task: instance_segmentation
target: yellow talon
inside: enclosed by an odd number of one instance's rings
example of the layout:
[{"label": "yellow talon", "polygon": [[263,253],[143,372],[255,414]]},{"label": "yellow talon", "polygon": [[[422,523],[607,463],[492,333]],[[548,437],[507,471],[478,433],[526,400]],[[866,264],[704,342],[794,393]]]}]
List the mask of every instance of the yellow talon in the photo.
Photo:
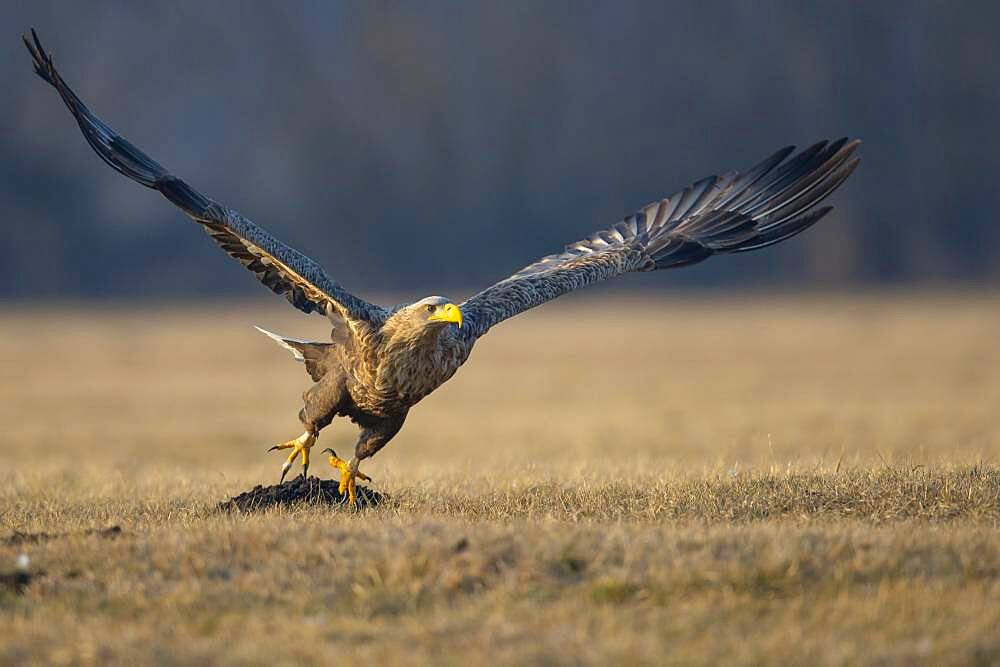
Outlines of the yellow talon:
[{"label": "yellow talon", "polygon": [[340,485],[338,490],[341,495],[347,493],[351,505],[355,506],[357,501],[356,484],[357,479],[364,481],[371,481],[371,478],[356,469],[357,462],[353,461],[349,462],[339,458],[332,449],[326,448],[324,452],[330,452],[329,461],[330,465],[340,471],[341,475]]},{"label": "yellow talon", "polygon": [[307,479],[307,474],[309,466],[309,455],[311,447],[315,444],[316,439],[316,435],[308,431],[297,438],[271,447],[268,451],[288,449],[293,449],[286,461],[282,466],[282,472],[279,484],[283,482],[288,471],[294,462],[295,459],[300,453],[302,457],[303,475],[303,480]]}]

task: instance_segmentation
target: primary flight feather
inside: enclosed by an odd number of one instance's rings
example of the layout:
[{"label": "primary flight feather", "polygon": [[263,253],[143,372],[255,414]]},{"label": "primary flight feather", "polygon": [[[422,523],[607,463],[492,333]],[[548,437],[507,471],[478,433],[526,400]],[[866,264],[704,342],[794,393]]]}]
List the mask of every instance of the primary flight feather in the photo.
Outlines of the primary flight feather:
[{"label": "primary flight feather", "polygon": [[114,131],[91,112],[61,78],[33,29],[24,39],[38,75],[56,88],[92,148],[112,169],[160,193],[200,224],[224,251],[252,272],[261,282],[303,312],[325,314],[334,325],[331,343],[302,341],[263,331],[303,362],[315,383],[304,395],[304,406],[299,416],[306,430],[297,438],[271,448],[292,450],[282,467],[282,481],[297,456],[302,456],[304,478],[319,431],[338,416],[346,416],[362,428],[352,459],[343,461],[331,450],[330,463],[341,472],[341,489],[355,502],[359,463],[379,451],[400,430],[411,407],[450,378],[468,358],[477,339],[498,323],[570,291],[626,273],[680,267],[703,261],[711,255],[755,250],[783,241],[812,226],[832,208],[816,206],[848,177],[858,164],[858,140],[822,141],[794,155],[794,147],[786,147],[744,173],[708,177],[663,200],[648,205],[612,227],[597,232],[531,264],[457,305],[443,297],[433,296],[389,309],[352,295],[310,258],[287,246],[241,214],[202,195]]}]

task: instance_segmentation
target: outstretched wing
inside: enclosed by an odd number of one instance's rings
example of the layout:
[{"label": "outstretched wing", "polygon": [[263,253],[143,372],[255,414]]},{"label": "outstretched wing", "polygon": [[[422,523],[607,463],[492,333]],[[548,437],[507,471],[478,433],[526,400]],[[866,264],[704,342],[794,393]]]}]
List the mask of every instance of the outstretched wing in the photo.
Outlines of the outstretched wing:
[{"label": "outstretched wing", "polygon": [[235,211],[217,203],[196,191],[118,134],[90,111],[62,79],[54,67],[51,55],[45,52],[36,33],[32,30],[32,39],[22,38],[34,60],[35,73],[55,87],[78,123],[88,143],[105,162],[120,173],[145,186],[156,190],[198,222],[224,251],[254,273],[261,282],[305,313],[317,312],[346,319],[350,322],[379,326],[388,317],[388,311],[354,296],[326,274],[318,264],[301,253],[283,244],[265,230]]},{"label": "outstretched wing", "polygon": [[461,330],[469,337],[480,337],[493,325],[568,292],[628,272],[674,268],[699,262],[714,254],[742,252],[766,247],[794,236],[822,218],[832,207],[813,208],[849,176],[861,158],[851,157],[861,142],[844,139],[820,142],[789,158],[795,147],[786,147],[743,174],[733,173],[705,178],[662,201],[653,203],[609,229],[567,246],[562,253],[546,256],[460,304],[466,324]]}]

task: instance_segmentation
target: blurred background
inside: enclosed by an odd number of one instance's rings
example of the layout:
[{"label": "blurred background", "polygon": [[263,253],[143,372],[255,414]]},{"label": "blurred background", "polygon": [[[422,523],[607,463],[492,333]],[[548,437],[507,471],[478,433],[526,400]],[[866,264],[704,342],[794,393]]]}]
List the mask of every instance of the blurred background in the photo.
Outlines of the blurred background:
[{"label": "blurred background", "polygon": [[261,294],[260,288],[168,203],[108,170],[87,147],[56,95],[33,75],[18,34],[34,25],[66,78],[93,110],[136,144],[207,194],[234,207],[319,261],[341,282],[363,294],[416,296],[433,290],[458,298],[707,174],[748,167],[781,146],[849,135],[864,139],[862,167],[832,199],[836,212],[815,229],[780,248],[713,261],[680,272],[631,278],[629,289],[746,286],[843,286],[997,282],[999,188],[992,186],[1000,164],[996,122],[1000,109],[1000,68],[994,28],[1000,21],[998,3],[578,2],[266,3],[217,2],[121,3],[7,2],[0,12],[5,111],[0,120],[0,251],[4,255],[0,297],[24,301],[45,297],[175,297]]}]

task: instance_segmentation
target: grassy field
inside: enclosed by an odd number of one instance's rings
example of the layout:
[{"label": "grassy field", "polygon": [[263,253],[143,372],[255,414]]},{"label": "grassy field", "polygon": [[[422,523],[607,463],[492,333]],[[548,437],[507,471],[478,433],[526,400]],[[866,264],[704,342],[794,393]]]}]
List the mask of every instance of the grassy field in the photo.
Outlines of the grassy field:
[{"label": "grassy field", "polygon": [[[277,482],[282,457],[265,449],[300,432],[296,416],[308,377],[287,353],[250,328],[251,323],[299,337],[324,337],[325,325],[274,302],[197,307],[5,309],[0,328],[0,662],[7,664],[329,664],[338,659],[444,664],[718,664],[997,664],[1000,657],[1000,301],[984,295],[935,294],[910,296],[646,299],[572,298],[506,323],[485,338],[456,378],[415,408],[401,434],[363,469],[392,500],[378,509],[359,513],[303,506],[240,516],[215,513],[215,504],[256,484]],[[319,444],[350,452],[356,430],[337,421]],[[21,554],[29,558],[27,585],[14,566]],[[312,471],[331,477],[319,460]]]}]

